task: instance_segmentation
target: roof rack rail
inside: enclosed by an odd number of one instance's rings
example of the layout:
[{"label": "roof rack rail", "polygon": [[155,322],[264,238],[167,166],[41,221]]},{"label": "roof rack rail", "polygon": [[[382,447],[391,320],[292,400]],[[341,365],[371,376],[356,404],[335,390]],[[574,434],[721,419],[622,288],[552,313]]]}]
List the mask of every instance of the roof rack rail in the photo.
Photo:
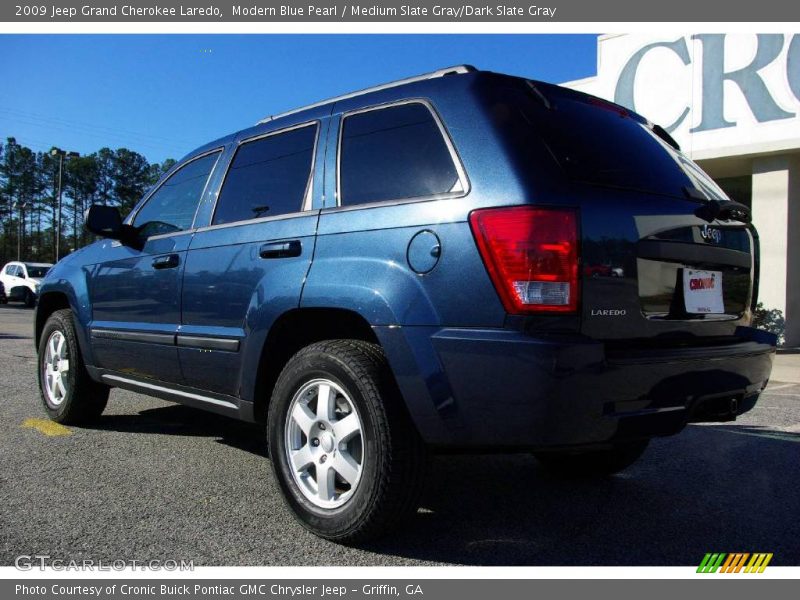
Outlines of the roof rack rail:
[{"label": "roof rack rail", "polygon": [[443,77],[449,75],[463,74],[477,71],[476,68],[470,65],[459,65],[437,70],[429,73],[398,80],[364,89],[354,92],[338,96],[278,114],[269,116],[259,121],[257,124],[262,124],[303,111],[336,102],[366,94],[420,81]]}]

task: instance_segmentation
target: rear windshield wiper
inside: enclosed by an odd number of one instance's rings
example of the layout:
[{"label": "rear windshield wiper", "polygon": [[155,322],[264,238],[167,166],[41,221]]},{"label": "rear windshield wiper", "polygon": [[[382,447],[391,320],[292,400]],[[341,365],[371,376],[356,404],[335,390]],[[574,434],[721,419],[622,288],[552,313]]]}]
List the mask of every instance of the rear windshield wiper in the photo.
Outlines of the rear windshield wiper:
[{"label": "rear windshield wiper", "polygon": [[712,222],[717,219],[722,220],[736,220],[747,223],[751,222],[752,218],[750,209],[745,205],[732,200],[723,200],[711,199],[706,202],[695,211],[695,215],[708,222]]},{"label": "rear windshield wiper", "polygon": [[526,83],[529,89],[533,94],[541,103],[545,109],[550,110],[553,108],[552,104],[548,98],[544,94],[532,81],[526,79]]}]

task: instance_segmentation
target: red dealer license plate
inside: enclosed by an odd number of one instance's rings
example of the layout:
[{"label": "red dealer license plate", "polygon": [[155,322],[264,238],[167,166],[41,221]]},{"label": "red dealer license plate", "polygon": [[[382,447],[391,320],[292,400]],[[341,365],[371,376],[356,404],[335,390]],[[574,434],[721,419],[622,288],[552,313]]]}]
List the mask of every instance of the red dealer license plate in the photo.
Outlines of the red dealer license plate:
[{"label": "red dealer license plate", "polygon": [[683,269],[683,284],[685,308],[687,313],[694,314],[719,314],[724,313],[724,308],[722,288],[722,272],[701,270]]}]

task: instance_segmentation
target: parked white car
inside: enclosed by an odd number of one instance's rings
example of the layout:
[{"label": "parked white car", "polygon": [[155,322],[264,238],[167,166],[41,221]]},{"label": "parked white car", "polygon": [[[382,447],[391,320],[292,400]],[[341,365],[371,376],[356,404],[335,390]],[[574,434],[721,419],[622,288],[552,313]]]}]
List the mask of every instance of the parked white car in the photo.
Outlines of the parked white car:
[{"label": "parked white car", "polygon": [[0,281],[5,289],[8,301],[18,301],[23,302],[29,307],[33,307],[37,300],[41,280],[53,265],[48,263],[18,262],[14,261],[6,264],[0,272]]}]

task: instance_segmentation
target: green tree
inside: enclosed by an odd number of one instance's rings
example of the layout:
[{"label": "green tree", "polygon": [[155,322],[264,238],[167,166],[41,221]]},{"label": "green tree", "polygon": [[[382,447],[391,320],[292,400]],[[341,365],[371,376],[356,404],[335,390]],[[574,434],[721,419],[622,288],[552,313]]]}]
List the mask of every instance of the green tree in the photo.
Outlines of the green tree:
[{"label": "green tree", "polygon": [[151,186],[155,184],[161,177],[173,167],[176,162],[174,159],[168,159],[160,164],[154,163],[150,165],[149,181]]},{"label": "green tree", "polygon": [[42,153],[39,163],[39,175],[41,182],[41,186],[42,228],[41,242],[42,250],[38,258],[43,261],[53,260],[55,252],[57,229],[56,225],[58,204],[57,202],[59,159],[49,153]]},{"label": "green tree", "polygon": [[[54,259],[57,232],[59,159],[47,153],[37,153],[7,137],[6,142],[0,142],[0,238],[0,265],[16,257],[18,240],[22,259],[49,261]],[[64,159],[62,177],[62,228],[61,247],[79,248],[91,241],[91,236],[83,227],[84,212],[93,202],[118,206],[123,213],[128,213],[144,194],[176,161],[169,159],[160,164],[148,162],[143,155],[126,148],[114,150],[104,146],[96,152],[82,157]],[[71,237],[70,244],[63,243]]]},{"label": "green tree", "polygon": [[3,243],[2,247],[4,259],[16,258],[17,253],[25,254],[27,243],[26,231],[28,223],[28,214],[33,206],[37,191],[36,168],[36,155],[30,149],[20,145],[12,138],[8,138],[3,148],[3,159],[0,163],[0,188],[2,188],[2,208],[0,212],[0,221],[3,225]]},{"label": "green tree", "polygon": [[120,148],[115,152],[114,161],[114,177],[115,183],[114,190],[121,212],[125,215],[130,211],[152,184],[151,179],[150,165],[143,155],[125,148]]},{"label": "green tree", "polygon": [[87,239],[86,231],[83,227],[83,216],[87,208],[93,203],[98,187],[98,166],[95,154],[71,159],[65,163],[66,183],[65,187],[71,199],[72,211],[73,248],[77,249],[86,243]]},{"label": "green tree", "polygon": [[10,212],[9,210],[11,205],[7,178],[8,162],[8,153],[7,144],[0,142],[0,232],[2,232],[2,247],[0,247],[0,252],[2,252],[3,262],[5,261],[8,255],[8,248],[10,229]]},{"label": "green tree", "polygon": [[14,169],[13,173],[15,190],[16,211],[19,221],[18,225],[19,247],[20,258],[28,257],[31,249],[31,233],[33,222],[33,216],[36,212],[40,191],[37,164],[37,156],[30,148],[19,146],[14,162]]},{"label": "green tree", "polygon": [[116,200],[115,196],[116,176],[115,178],[116,160],[116,156],[114,151],[107,147],[103,147],[95,154],[97,166],[97,187],[96,202],[105,205],[113,205]]}]

